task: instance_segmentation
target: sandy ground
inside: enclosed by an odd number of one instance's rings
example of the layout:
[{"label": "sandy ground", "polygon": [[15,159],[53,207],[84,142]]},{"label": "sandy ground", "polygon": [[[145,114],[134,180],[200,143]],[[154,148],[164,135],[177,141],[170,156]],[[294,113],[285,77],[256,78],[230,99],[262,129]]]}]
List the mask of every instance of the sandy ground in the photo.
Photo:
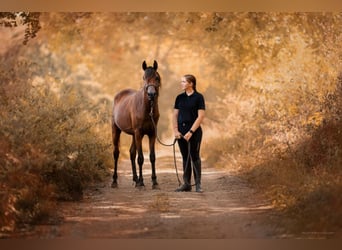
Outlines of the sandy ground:
[{"label": "sandy ground", "polygon": [[[40,225],[20,237],[31,238],[100,238],[125,239],[129,238],[166,239],[180,239],[199,238],[203,239],[282,238],[280,229],[275,227],[275,220],[270,203],[252,189],[232,172],[225,170],[218,170],[203,163],[202,171],[202,181],[203,193],[189,192],[173,192],[178,187],[178,183],[172,155],[157,157],[157,175],[159,186],[158,190],[152,190],[150,163],[145,160],[144,171],[145,188],[141,189],[135,188],[132,180],[131,169],[129,161],[121,161],[118,172],[119,176],[118,181],[119,186],[116,190],[110,187],[111,177],[104,184],[89,188],[86,192],[81,202],[65,202],[60,204],[58,213],[63,217],[61,222],[55,225]],[[180,169],[181,162],[177,162],[180,180],[182,173]]]}]

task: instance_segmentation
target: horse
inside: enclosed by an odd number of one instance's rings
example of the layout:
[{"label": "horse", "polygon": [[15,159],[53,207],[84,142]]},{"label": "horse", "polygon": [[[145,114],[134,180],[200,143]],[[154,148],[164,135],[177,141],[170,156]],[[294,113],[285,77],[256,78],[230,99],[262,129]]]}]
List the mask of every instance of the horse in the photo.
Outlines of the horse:
[{"label": "horse", "polygon": [[[112,116],[112,131],[114,167],[113,181],[111,187],[114,188],[118,187],[117,180],[118,175],[117,174],[118,160],[120,152],[119,147],[120,135],[122,131],[132,136],[132,142],[130,148],[130,158],[133,176],[133,180],[135,183],[135,187],[144,187],[144,184],[142,170],[144,159],[142,147],[142,140],[145,134],[149,139],[150,160],[152,169],[152,189],[157,189],[158,187],[155,165],[155,143],[157,134],[156,129],[160,114],[159,115],[158,102],[159,89],[161,86],[161,77],[157,71],[158,67],[158,63],[154,60],[153,66],[147,66],[146,61],[143,61],[142,68],[144,72],[143,77],[143,86],[140,90],[126,89],[119,92],[115,95]],[[137,175],[135,159],[136,161],[136,153],[138,153],[137,161],[139,166],[139,178]]]}]

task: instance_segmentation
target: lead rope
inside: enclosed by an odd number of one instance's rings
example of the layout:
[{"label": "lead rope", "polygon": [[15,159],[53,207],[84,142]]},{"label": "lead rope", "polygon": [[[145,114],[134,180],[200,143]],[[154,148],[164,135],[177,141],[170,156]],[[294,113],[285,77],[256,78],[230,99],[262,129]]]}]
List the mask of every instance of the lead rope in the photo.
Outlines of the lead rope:
[{"label": "lead rope", "polygon": [[174,147],[173,148],[174,168],[175,166],[176,174],[179,186],[181,185],[181,182],[179,178],[177,165],[176,162],[176,157],[175,144],[177,140],[176,137],[173,142],[174,143],[169,144],[163,143],[160,139],[157,133],[157,127],[153,118],[153,101],[151,101],[151,110],[149,114],[152,122],[153,126],[154,127],[157,140],[161,145],[169,147],[170,146]]}]

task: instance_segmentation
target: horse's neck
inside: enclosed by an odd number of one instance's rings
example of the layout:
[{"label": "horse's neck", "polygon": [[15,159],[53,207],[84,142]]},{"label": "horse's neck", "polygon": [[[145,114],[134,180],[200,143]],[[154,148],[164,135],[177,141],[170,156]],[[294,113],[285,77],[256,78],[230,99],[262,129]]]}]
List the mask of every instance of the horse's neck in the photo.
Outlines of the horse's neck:
[{"label": "horse's neck", "polygon": [[158,101],[158,97],[154,97],[156,98],[154,99],[153,103],[149,101],[148,100],[144,102],[145,107],[146,111],[150,113],[152,108],[152,112],[155,114],[159,113]]},{"label": "horse's neck", "polygon": [[158,102],[158,98],[156,97],[153,104],[152,110],[151,112],[151,107],[149,104],[150,111],[149,109],[149,114],[150,116],[152,111],[153,119],[156,121],[158,119],[160,114],[159,113]]}]

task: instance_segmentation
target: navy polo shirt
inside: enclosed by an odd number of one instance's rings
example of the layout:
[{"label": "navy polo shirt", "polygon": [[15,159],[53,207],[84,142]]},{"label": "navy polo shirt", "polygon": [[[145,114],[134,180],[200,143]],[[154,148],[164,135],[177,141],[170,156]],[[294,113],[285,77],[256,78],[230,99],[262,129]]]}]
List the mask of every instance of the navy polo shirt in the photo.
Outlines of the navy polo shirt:
[{"label": "navy polo shirt", "polygon": [[205,103],[203,95],[200,93],[195,91],[192,95],[189,96],[184,92],[180,94],[176,97],[174,108],[179,110],[178,119],[178,124],[180,131],[182,132],[181,130],[185,130],[184,132],[190,129],[193,123],[194,123],[198,116],[198,110],[200,109],[205,110]]}]

